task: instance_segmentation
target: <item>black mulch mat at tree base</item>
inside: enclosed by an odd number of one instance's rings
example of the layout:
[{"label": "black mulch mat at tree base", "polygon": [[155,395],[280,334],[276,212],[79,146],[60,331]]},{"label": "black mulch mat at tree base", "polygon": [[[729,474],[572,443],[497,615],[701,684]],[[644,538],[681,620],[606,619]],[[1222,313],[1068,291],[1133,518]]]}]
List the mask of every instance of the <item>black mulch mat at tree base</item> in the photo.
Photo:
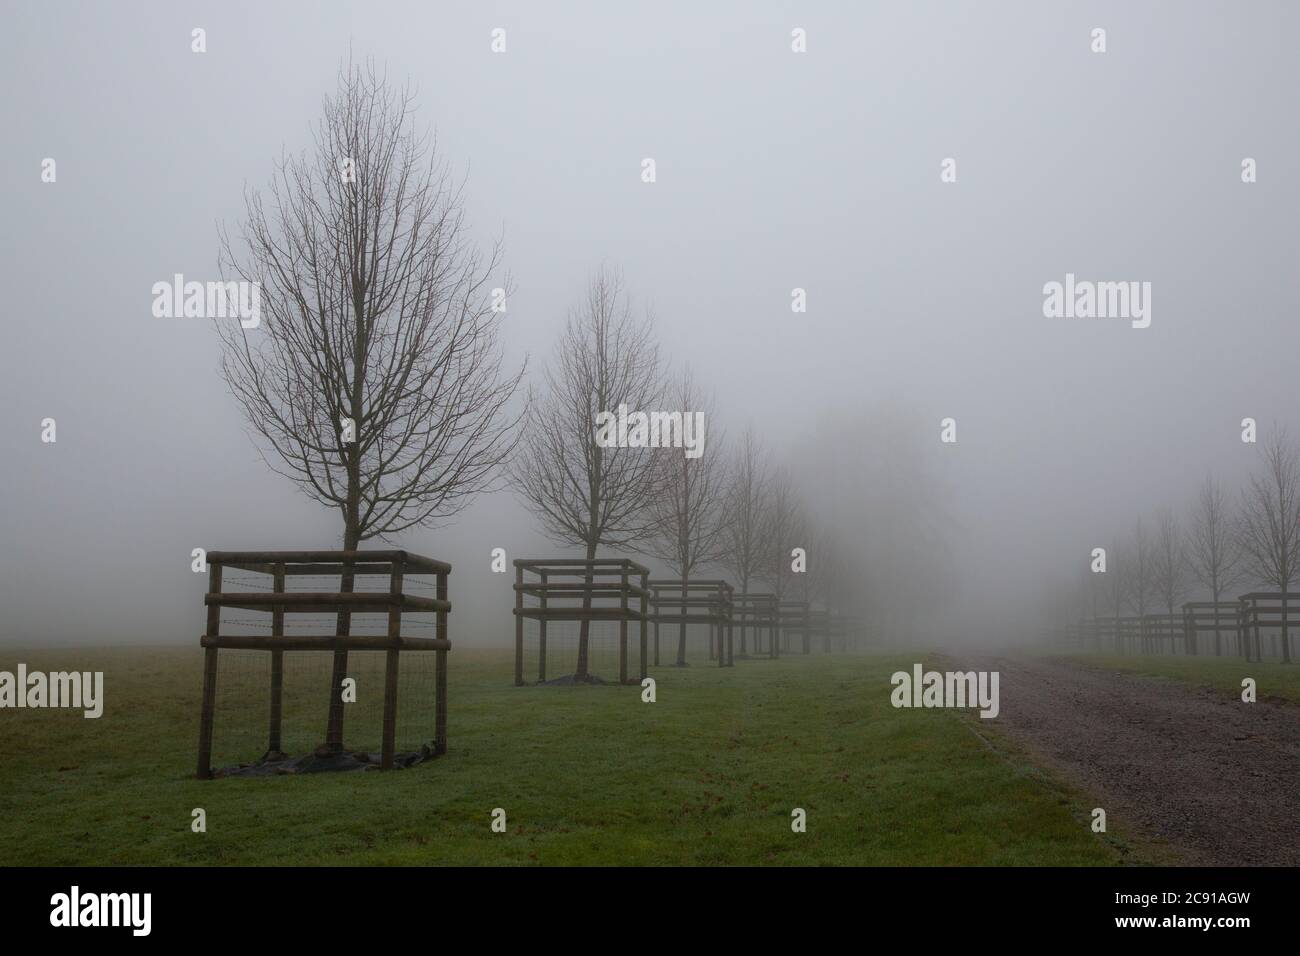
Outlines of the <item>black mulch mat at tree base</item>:
[{"label": "black mulch mat at tree base", "polygon": [[[223,768],[214,771],[214,777],[248,776],[263,776],[377,770],[381,769],[381,754],[356,751],[331,752],[322,747],[313,753],[296,757],[277,752],[269,752],[255,763]],[[436,754],[431,744],[426,743],[417,751],[395,752],[393,760],[393,769],[404,769],[433,758]]]},{"label": "black mulch mat at tree base", "polygon": [[599,677],[590,674],[580,677],[571,674],[558,678],[541,682],[539,686],[572,686],[580,684],[588,684],[601,685],[611,683]]}]

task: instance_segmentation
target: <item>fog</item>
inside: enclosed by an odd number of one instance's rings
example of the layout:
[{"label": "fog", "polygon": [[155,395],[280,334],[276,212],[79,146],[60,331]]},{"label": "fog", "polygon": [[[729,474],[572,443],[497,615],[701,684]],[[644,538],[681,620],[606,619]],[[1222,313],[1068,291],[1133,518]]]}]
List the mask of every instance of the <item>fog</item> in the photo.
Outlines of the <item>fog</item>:
[{"label": "fog", "polygon": [[[437,130],[439,152],[466,180],[467,220],[483,245],[501,237],[513,286],[504,328],[507,365],[528,358],[534,385],[568,313],[602,263],[620,268],[636,307],[652,307],[665,354],[717,392],[717,432],[754,427],[774,463],[790,468],[812,511],[837,527],[846,576],[919,609],[919,618],[891,637],[927,643],[1018,640],[1033,632],[1048,590],[1076,582],[1093,547],[1110,545],[1163,505],[1184,510],[1208,471],[1235,490],[1257,456],[1240,438],[1242,418],[1298,430],[1295,223],[1300,176],[1295,5],[1166,4],[912,4],[240,3],[8,4],[0,43],[5,321],[1,360],[0,640],[11,644],[198,643],[205,580],[190,571],[191,549],[337,548],[341,521],[267,468],[219,374],[220,341],[206,320],[153,317],[150,286],[173,277],[217,279],[218,227],[241,221],[245,187],[264,187],[280,154],[304,149],[342,58],[370,57],[417,87],[418,124]],[[467,646],[505,644],[512,635],[510,576],[489,571],[493,547],[514,558],[555,554],[515,495],[503,486],[442,527],[404,532],[394,544],[453,563],[451,639]],[[1150,327],[1119,318],[1045,318],[1043,286],[1072,274],[1082,280],[1151,282]],[[207,53],[190,52],[192,28],[206,29]],[[491,30],[506,29],[507,53],[491,53]],[[1092,28],[1106,28],[1107,52],[1090,51]],[[807,53],[791,53],[793,28],[807,30]],[[57,160],[57,182],[41,182],[42,158]],[[1242,183],[1243,158],[1257,160],[1258,182]],[[791,312],[792,289],[807,290],[807,312]],[[44,418],[57,420],[57,443],[40,441]],[[641,182],[642,158],[655,158],[657,181]],[[955,420],[957,442],[939,441],[944,418]],[[958,179],[941,182],[941,162],[952,157]]]}]

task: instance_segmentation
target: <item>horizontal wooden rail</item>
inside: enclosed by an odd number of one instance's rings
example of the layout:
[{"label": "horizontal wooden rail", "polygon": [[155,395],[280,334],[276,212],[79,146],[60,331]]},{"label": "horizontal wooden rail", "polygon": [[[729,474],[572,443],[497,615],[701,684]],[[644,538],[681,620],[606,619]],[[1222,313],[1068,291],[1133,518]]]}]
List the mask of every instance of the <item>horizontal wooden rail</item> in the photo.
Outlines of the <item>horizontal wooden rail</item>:
[{"label": "horizontal wooden rail", "polygon": [[240,552],[210,551],[205,558],[209,564],[226,565],[322,564],[335,566],[351,562],[358,564],[372,564],[378,562],[403,565],[408,573],[449,573],[452,569],[451,564],[402,550],[365,550],[347,551],[306,550],[302,551],[274,551]]},{"label": "horizontal wooden rail", "polygon": [[416,651],[450,650],[452,644],[448,639],[378,635],[373,636],[361,635],[340,636],[336,635],[294,635],[272,636],[246,635],[203,635],[200,639],[201,646],[226,649],[303,651],[312,650],[372,650],[392,649]]},{"label": "horizontal wooden rail", "polygon": [[375,591],[371,592],[211,592],[205,595],[204,603],[208,606],[236,608],[245,610],[282,611],[289,613],[323,613],[343,610],[358,612],[370,611],[382,612],[397,608],[405,611],[422,612],[450,612],[451,602],[432,598]]},{"label": "horizontal wooden rail", "polygon": [[[648,596],[650,592],[629,581],[626,585],[615,580],[614,582],[593,582],[589,584],[578,582],[531,582],[517,583],[512,586],[515,591],[547,597],[551,599],[569,597],[584,597],[590,594],[595,598],[616,597],[624,592],[639,596]],[[606,592],[595,595],[591,592]]]},{"label": "horizontal wooden rail", "polygon": [[[594,607],[586,609],[580,607],[556,608],[527,607],[511,609],[518,617],[540,620],[578,621],[585,620],[640,620],[642,616],[637,609],[630,607],[626,609],[619,607]],[[651,615],[647,614],[646,619],[651,619]]]},{"label": "horizontal wooden rail", "polygon": [[561,574],[581,573],[589,569],[596,571],[613,568],[624,568],[648,575],[650,570],[630,559],[622,558],[597,558],[592,560],[580,559],[515,559],[512,564],[517,568],[546,570],[550,573]]},{"label": "horizontal wooden rail", "polygon": [[[689,579],[686,585],[686,590],[701,590],[730,592],[734,590],[729,583],[720,579]],[[682,590],[682,584],[679,579],[650,579],[646,584],[653,589],[671,589]]]}]

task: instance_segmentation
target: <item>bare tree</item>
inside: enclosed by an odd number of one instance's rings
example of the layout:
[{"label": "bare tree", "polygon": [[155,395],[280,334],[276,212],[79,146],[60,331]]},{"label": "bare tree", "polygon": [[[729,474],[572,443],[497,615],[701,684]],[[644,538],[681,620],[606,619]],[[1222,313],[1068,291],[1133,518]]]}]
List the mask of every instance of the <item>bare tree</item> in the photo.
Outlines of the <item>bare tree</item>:
[{"label": "bare tree", "polygon": [[1123,616],[1123,610],[1129,590],[1126,579],[1126,573],[1128,569],[1129,559],[1122,547],[1115,547],[1110,550],[1106,573],[1108,579],[1106,593],[1113,616],[1117,619]]},{"label": "bare tree", "polygon": [[1132,546],[1128,554],[1125,582],[1127,586],[1129,602],[1139,617],[1144,616],[1149,605],[1158,594],[1156,587],[1156,551],[1154,542],[1139,517],[1134,529]]},{"label": "bare tree", "polygon": [[[650,448],[604,447],[597,442],[596,413],[615,412],[621,404],[634,411],[657,407],[663,391],[660,356],[650,316],[634,319],[619,273],[602,267],[592,279],[582,306],[571,313],[544,376],[546,396],[533,404],[532,416],[520,452],[509,468],[515,489],[531,505],[546,534],[557,543],[580,546],[589,561],[601,546],[637,547],[645,542],[656,529],[648,508],[656,489],[655,455]],[[575,678],[589,679],[589,623],[581,622]]]},{"label": "bare tree", "polygon": [[1300,459],[1285,430],[1277,430],[1273,439],[1261,449],[1263,463],[1260,471],[1251,476],[1248,486],[1243,492],[1238,528],[1238,538],[1246,568],[1254,579],[1277,588],[1283,595],[1282,614],[1282,653],[1284,662],[1290,662],[1288,615],[1285,597],[1300,568]]},{"label": "bare tree", "polygon": [[[498,339],[500,316],[491,308],[489,284],[500,263],[499,244],[484,257],[471,241],[464,223],[462,184],[453,182],[429,135],[413,131],[410,88],[393,89],[372,65],[348,65],[340,68],[337,93],[325,102],[323,116],[314,129],[314,151],[281,158],[265,198],[254,190],[245,194],[246,214],[238,244],[222,231],[222,272],[261,286],[261,326],[222,325],[224,378],[253,430],[260,436],[262,459],[316,500],[339,511],[345,552],[374,537],[389,538],[413,527],[434,525],[460,511],[475,494],[489,488],[517,442],[518,415],[510,409],[524,369],[504,374]],[[346,676],[347,651],[335,653],[327,747],[342,748],[341,682]],[[350,633],[350,614],[339,612],[338,634]],[[352,590],[352,573],[345,572],[340,589]]]},{"label": "bare tree", "polygon": [[[734,456],[726,501],[727,519],[724,525],[722,564],[736,578],[741,595],[748,594],[750,584],[758,575],[762,553],[761,525],[766,512],[769,476],[764,461],[765,454],[750,425],[745,429]],[[740,652],[747,653],[747,628],[742,624],[740,638]]]},{"label": "bare tree", "polygon": [[[696,570],[720,560],[725,550],[727,476],[725,451],[722,434],[716,426],[715,401],[696,382],[690,370],[685,368],[668,389],[665,397],[669,416],[697,414],[705,429],[695,437],[703,443],[698,456],[692,457],[675,448],[664,449],[657,456],[657,492],[650,501],[649,512],[654,524],[654,533],[648,540],[647,550],[665,562],[682,581],[683,590]],[[679,626],[679,639],[676,666],[685,666],[687,626],[684,620]]]},{"label": "bare tree", "polygon": [[1085,587],[1087,594],[1083,616],[1085,618],[1096,618],[1100,616],[1100,601],[1104,596],[1101,583],[1098,574],[1089,568],[1085,569],[1086,579]]},{"label": "bare tree", "polygon": [[1168,614],[1172,615],[1186,593],[1188,576],[1186,551],[1181,527],[1171,510],[1163,509],[1159,516],[1157,533],[1153,551],[1153,587],[1156,594],[1164,603]]},{"label": "bare tree", "polygon": [[[1241,579],[1241,552],[1225,490],[1212,476],[1207,476],[1200,490],[1187,537],[1187,554],[1190,571],[1195,581],[1210,592],[1216,605],[1221,601],[1222,594]],[[1220,633],[1215,629],[1215,654],[1220,655],[1222,651]]]},{"label": "bare tree", "polygon": [[780,599],[785,592],[786,584],[791,575],[792,549],[803,544],[800,540],[804,525],[802,510],[789,472],[782,467],[773,475],[762,528],[763,556],[760,560],[760,577]]}]

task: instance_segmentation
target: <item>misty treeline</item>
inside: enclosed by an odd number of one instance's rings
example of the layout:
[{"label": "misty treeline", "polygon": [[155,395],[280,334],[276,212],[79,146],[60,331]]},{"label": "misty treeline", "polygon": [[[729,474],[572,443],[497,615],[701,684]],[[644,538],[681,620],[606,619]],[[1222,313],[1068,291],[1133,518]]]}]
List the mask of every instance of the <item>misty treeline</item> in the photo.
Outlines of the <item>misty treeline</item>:
[{"label": "misty treeline", "polygon": [[[569,316],[539,383],[530,393],[530,409],[519,450],[507,467],[512,483],[551,540],[590,559],[601,553],[637,553],[666,568],[677,581],[724,576],[739,594],[768,593],[860,617],[882,629],[904,635],[922,606],[937,604],[934,568],[950,561],[943,539],[938,490],[928,482],[913,428],[909,433],[887,414],[847,416],[845,422],[826,418],[801,449],[773,448],[752,422],[728,429],[715,392],[688,366],[671,368],[655,338],[653,314],[636,309],[618,271],[602,266]],[[593,427],[597,414],[619,408],[703,415],[704,454],[691,458],[679,447],[609,447]],[[580,624],[577,675],[586,674],[588,624]],[[685,662],[686,624],[679,625],[677,663]],[[747,636],[742,629],[739,651],[745,653]]]},{"label": "misty treeline", "polygon": [[[1077,584],[1059,595],[1054,613],[1067,619],[1179,614],[1183,603],[1195,599],[1229,603],[1246,591],[1261,591],[1288,594],[1300,576],[1300,448],[1285,427],[1274,426],[1257,446],[1254,468],[1240,487],[1232,487],[1208,473],[1190,499],[1136,519],[1128,531],[1114,533],[1105,547],[1104,574],[1095,556]],[[1281,641],[1283,659],[1290,661],[1289,641]],[[1282,609],[1284,623],[1287,610],[1284,602]]]},{"label": "misty treeline", "polygon": [[[474,497],[507,481],[554,544],[584,556],[633,553],[651,558],[676,577],[726,576],[741,593],[761,590],[905,628],[948,555],[939,532],[938,491],[927,481],[916,441],[888,410],[821,420],[801,449],[777,449],[753,422],[728,429],[708,381],[691,367],[673,367],[659,345],[651,312],[636,308],[617,268],[600,266],[571,310],[540,377],[524,392],[525,367],[506,368],[500,342],[509,279],[501,275],[501,244],[481,252],[464,221],[463,182],[453,179],[431,136],[414,129],[412,90],[395,86],[372,64],[347,61],[313,131],[312,149],[281,158],[265,191],[246,190],[246,213],[236,238],[221,231],[221,274],[261,284],[262,322],[256,330],[222,324],[223,374],[269,467],[338,514],[344,550],[450,519]],[[607,447],[596,438],[596,415],[622,407],[634,412],[661,411],[703,416],[703,454],[688,456],[682,448]],[[588,634],[583,623],[578,674],[585,673]],[[346,674],[346,652],[339,652],[334,684]],[[350,616],[339,614],[339,633],[348,633]]]}]

